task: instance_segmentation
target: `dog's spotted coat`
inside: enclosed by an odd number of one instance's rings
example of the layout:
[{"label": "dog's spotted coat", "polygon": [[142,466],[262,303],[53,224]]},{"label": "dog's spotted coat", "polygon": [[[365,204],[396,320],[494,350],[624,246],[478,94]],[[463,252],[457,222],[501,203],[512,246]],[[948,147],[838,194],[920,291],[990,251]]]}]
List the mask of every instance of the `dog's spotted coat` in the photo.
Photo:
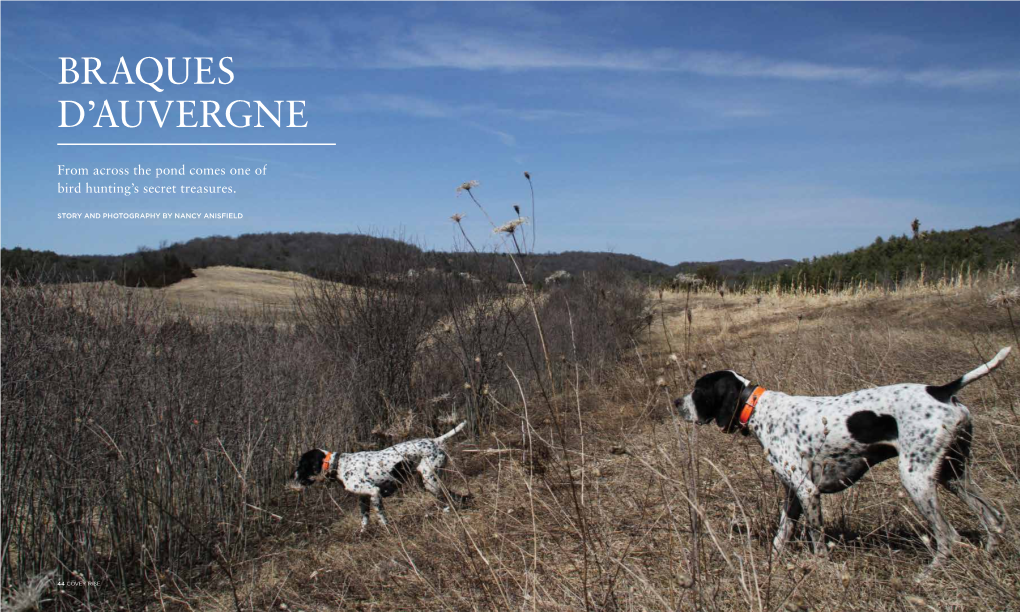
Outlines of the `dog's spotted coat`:
[{"label": "dog's spotted coat", "polygon": [[[836,397],[804,397],[768,390],[762,394],[746,426],[764,447],[766,456],[788,492],[773,545],[778,553],[794,533],[795,524],[803,515],[813,552],[824,555],[821,494],[840,492],[857,482],[873,465],[898,455],[901,482],[920,513],[928,520],[936,537],[937,551],[932,566],[946,559],[959,534],[940,512],[935,487],[941,483],[964,502],[979,518],[988,535],[987,547],[990,551],[1003,528],[1003,515],[984,499],[971,479],[968,463],[972,434],[972,420],[969,410],[954,396],[962,387],[992,372],[1010,352],[1006,346],[994,359],[953,382],[939,387],[920,384],[901,384],[856,391]],[[733,371],[718,371],[700,378],[690,394],[674,402],[682,417],[697,423],[715,422],[728,433],[739,429],[737,416],[753,384]]]},{"label": "dog's spotted coat", "polygon": [[[391,496],[401,484],[417,472],[427,490],[441,501],[445,501],[443,487],[436,472],[449,460],[444,447],[445,442],[464,428],[467,422],[463,422],[444,435],[431,439],[425,438],[404,442],[383,450],[343,454],[331,453],[321,449],[313,449],[302,455],[290,485],[292,489],[300,490],[319,481],[336,480],[348,491],[359,496],[359,506],[362,517],[362,530],[369,524],[370,506],[375,508],[379,520],[383,526],[387,524],[381,498]],[[447,494],[457,503],[462,503],[471,498],[446,490]]]}]

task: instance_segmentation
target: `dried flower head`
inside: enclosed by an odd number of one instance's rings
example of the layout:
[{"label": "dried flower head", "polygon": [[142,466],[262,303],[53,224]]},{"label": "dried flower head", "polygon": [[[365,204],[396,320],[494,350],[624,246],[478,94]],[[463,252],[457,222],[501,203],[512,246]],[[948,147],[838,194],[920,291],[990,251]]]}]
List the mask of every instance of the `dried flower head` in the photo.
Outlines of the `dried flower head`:
[{"label": "dried flower head", "polygon": [[996,307],[1011,308],[1020,306],[1020,286],[1012,286],[1014,287],[1003,288],[990,294],[988,298],[988,302],[989,306]]},{"label": "dried flower head", "polygon": [[528,222],[527,217],[520,217],[518,218],[507,222],[500,226],[496,227],[493,231],[493,233],[504,233],[513,234],[517,227]]},{"label": "dried flower head", "polygon": [[572,278],[571,274],[564,270],[558,270],[552,274],[547,277],[544,282],[548,284],[552,284],[564,282],[568,281]]},{"label": "dried flower head", "polygon": [[[36,575],[29,579],[15,592],[2,600],[2,610],[29,610],[42,609],[43,598],[46,594],[56,574],[56,570],[52,570]],[[80,574],[73,573],[77,578]]]},{"label": "dried flower head", "polygon": [[519,216],[520,212],[520,207],[518,204],[514,204],[513,207],[514,210]]},{"label": "dried flower head", "polygon": [[461,184],[456,190],[457,194],[463,191],[469,191],[473,188],[477,187],[481,184],[476,180],[472,180]]},{"label": "dried flower head", "polygon": [[460,213],[456,213],[449,218],[456,223],[460,223],[463,218],[467,215]]},{"label": "dried flower head", "polygon": [[526,171],[523,173],[525,178],[530,181],[531,177],[529,172],[527,171]]},{"label": "dried flower head", "polygon": [[704,284],[704,280],[695,275],[681,272],[674,276],[674,280],[677,285],[696,287]]}]

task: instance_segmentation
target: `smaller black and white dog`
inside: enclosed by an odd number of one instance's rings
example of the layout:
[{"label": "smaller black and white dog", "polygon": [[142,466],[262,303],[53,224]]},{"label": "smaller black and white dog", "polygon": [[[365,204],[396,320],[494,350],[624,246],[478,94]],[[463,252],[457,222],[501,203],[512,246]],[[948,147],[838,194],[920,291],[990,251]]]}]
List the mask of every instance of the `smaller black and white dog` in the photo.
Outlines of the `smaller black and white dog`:
[{"label": "smaller black and white dog", "polygon": [[[359,505],[362,517],[362,531],[369,523],[370,505],[375,508],[381,524],[386,525],[387,521],[383,509],[382,498],[391,496],[398,490],[399,486],[412,478],[415,472],[419,475],[425,488],[441,501],[445,501],[444,490],[436,472],[445,465],[448,459],[444,445],[446,441],[464,428],[467,422],[463,422],[444,435],[431,439],[425,438],[404,442],[383,450],[344,454],[334,453],[319,449],[310,450],[302,455],[289,487],[298,491],[319,481],[336,480],[348,491],[359,496]],[[471,499],[469,495],[460,495],[447,490],[451,498],[460,505]]]},{"label": "smaller black and white dog", "polygon": [[755,436],[765,449],[768,460],[786,489],[786,499],[773,545],[778,553],[794,533],[795,523],[804,516],[812,552],[825,555],[821,495],[843,491],[862,478],[872,466],[899,455],[899,472],[902,484],[920,513],[927,519],[938,541],[933,567],[947,557],[959,534],[940,512],[935,488],[940,484],[961,499],[978,516],[989,537],[985,548],[991,550],[1003,528],[1003,517],[972,482],[968,463],[972,438],[972,420],[970,412],[955,396],[964,386],[987,375],[1003,361],[1011,349],[1006,347],[987,363],[947,385],[900,384],[861,390],[834,397],[792,396],[756,385],[732,371],[718,371],[701,377],[690,394],[674,402],[682,418],[701,424],[715,421],[726,433],[742,430]]}]

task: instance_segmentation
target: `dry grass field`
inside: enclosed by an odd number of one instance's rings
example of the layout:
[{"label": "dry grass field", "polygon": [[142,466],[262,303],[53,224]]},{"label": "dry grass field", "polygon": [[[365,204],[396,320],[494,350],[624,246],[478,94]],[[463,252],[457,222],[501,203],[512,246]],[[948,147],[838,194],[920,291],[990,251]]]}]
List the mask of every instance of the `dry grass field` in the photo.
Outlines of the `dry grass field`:
[{"label": "dry grass field", "polygon": [[598,383],[568,359],[558,360],[554,396],[501,405],[497,425],[477,439],[456,438],[446,483],[476,496],[471,507],[446,513],[423,491],[411,489],[387,500],[390,527],[375,524],[361,535],[355,501],[337,488],[320,487],[300,494],[281,494],[272,507],[277,528],[260,542],[260,552],[234,570],[231,581],[212,564],[204,578],[185,585],[171,578],[153,587],[160,600],[148,609],[215,610],[722,610],[1020,610],[1020,357],[1015,352],[994,376],[965,389],[961,398],[975,417],[974,479],[1007,515],[1007,531],[993,556],[983,551],[978,520],[951,495],[939,495],[962,540],[949,563],[916,582],[931,557],[931,535],[899,485],[895,458],[876,468],[853,489],[824,498],[829,560],[811,558],[798,541],[777,558],[767,548],[776,526],[782,490],[752,437],[722,434],[714,425],[694,428],[675,420],[668,406],[703,373],[730,367],[767,387],[790,393],[827,395],[898,382],[944,383],[971,369],[1017,338],[1006,309],[989,304],[990,294],[1016,283],[1015,270],[1002,275],[942,285],[834,294],[738,295],[714,293],[654,295],[655,315],[609,383]]},{"label": "dry grass field", "polygon": [[289,312],[293,309],[295,296],[301,285],[309,281],[309,277],[300,273],[250,269],[230,266],[216,266],[194,270],[195,278],[187,279],[160,290],[171,300],[189,308],[205,311],[216,309],[247,308],[258,308],[267,307]]},{"label": "dry grass field", "polygon": [[108,291],[143,299],[149,298],[161,301],[171,308],[182,308],[190,315],[197,318],[230,318],[236,314],[268,309],[286,316],[295,313],[295,297],[314,279],[301,273],[254,269],[231,266],[214,266],[194,270],[195,277],[186,279],[163,288],[124,287],[109,281],[98,283],[74,283],[74,287],[83,288],[101,286]]},{"label": "dry grass field", "polygon": [[[829,395],[898,382],[947,383],[1017,340],[1016,266],[1004,265],[991,272],[935,283],[906,283],[895,291],[861,288],[838,292],[644,293],[629,280],[586,277],[535,294],[444,277],[358,291],[293,275],[232,268],[199,269],[197,277],[161,290],[127,289],[109,284],[6,287],[3,298],[5,571],[21,575],[4,597],[22,596],[33,575],[88,578],[94,587],[40,587],[39,597],[62,610],[535,610],[1020,610],[1020,356],[1014,353],[994,375],[963,390],[975,420],[974,479],[1007,515],[1007,530],[993,555],[983,550],[979,522],[953,496],[941,495],[943,507],[963,538],[948,563],[917,581],[932,555],[930,534],[898,483],[895,459],[877,467],[853,489],[824,498],[829,560],[812,558],[798,541],[777,557],[769,552],[782,490],[752,438],[679,422],[670,407],[704,373],[731,367],[765,387],[793,394]],[[313,446],[343,451],[371,443],[373,428],[416,414],[406,438],[432,434],[449,410],[469,410],[476,435],[454,438],[445,483],[475,500],[446,514],[431,496],[412,486],[385,502],[391,525],[360,532],[356,499],[333,486],[292,493],[284,487],[298,454]]]}]

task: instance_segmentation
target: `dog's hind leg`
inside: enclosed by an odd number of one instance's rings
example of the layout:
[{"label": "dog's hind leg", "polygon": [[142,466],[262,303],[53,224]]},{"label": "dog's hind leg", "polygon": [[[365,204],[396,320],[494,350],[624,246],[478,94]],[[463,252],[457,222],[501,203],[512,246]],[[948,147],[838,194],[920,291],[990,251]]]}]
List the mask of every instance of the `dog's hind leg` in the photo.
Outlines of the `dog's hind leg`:
[{"label": "dog's hind leg", "polygon": [[785,546],[796,531],[803,509],[799,499],[792,487],[786,486],[786,499],[781,514],[778,530],[773,541],[773,547],[777,555],[780,554]]},{"label": "dog's hind leg", "polygon": [[426,489],[436,497],[441,502],[446,503],[448,494],[450,499],[459,504],[464,502],[464,497],[444,487],[437,476],[435,468],[430,464],[423,462],[419,465],[418,470],[422,477],[423,483]]},{"label": "dog's hind leg", "polygon": [[917,509],[927,520],[936,537],[937,550],[928,570],[937,567],[949,556],[953,546],[959,538],[958,533],[941,512],[936,491],[936,467],[929,463],[911,461],[909,455],[905,454],[900,458],[899,469],[902,482]]},{"label": "dog's hind leg", "polygon": [[986,550],[990,552],[996,547],[998,535],[1004,533],[1004,520],[1001,513],[984,498],[980,490],[971,478],[969,458],[972,436],[972,425],[968,418],[961,426],[956,437],[943,458],[938,471],[939,482],[966,504],[979,518],[987,534]]},{"label": "dog's hind leg", "polygon": [[965,472],[962,477],[945,481],[942,484],[968,506],[978,517],[987,534],[985,548],[988,552],[992,552],[998,543],[998,536],[1004,532],[1004,520],[1000,512],[982,496],[980,489],[971,481],[969,473]]}]

